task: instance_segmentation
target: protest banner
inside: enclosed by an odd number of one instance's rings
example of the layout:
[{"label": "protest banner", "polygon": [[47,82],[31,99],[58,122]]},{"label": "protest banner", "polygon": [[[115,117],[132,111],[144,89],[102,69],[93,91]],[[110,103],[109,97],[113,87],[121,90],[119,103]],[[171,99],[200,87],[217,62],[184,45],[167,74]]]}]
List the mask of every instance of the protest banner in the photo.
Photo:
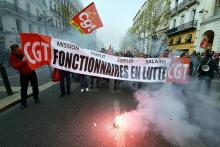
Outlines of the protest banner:
[{"label": "protest banner", "polygon": [[75,16],[72,19],[70,23],[72,23],[70,24],[74,26],[83,34],[88,34],[92,32],[92,31],[97,29],[103,26],[103,25],[100,18],[96,8],[94,2],[93,2],[81,11]]},{"label": "protest banner", "polygon": [[165,82],[186,83],[188,79],[187,75],[189,67],[189,60],[185,59],[183,60],[177,59],[173,60],[164,58],[135,58],[119,57],[98,52],[86,49],[83,49],[71,42],[38,34],[28,33],[21,33],[21,40],[24,53],[28,60],[28,65],[34,70],[44,65],[50,65],[51,67],[76,73],[94,76],[113,79],[133,81],[142,82]]}]

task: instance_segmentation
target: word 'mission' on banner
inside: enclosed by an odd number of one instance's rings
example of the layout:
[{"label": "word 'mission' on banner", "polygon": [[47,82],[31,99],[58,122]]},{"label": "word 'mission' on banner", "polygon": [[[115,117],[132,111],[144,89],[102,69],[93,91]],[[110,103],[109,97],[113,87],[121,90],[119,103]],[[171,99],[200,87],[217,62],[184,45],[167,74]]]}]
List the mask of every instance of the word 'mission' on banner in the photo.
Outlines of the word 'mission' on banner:
[{"label": "word 'mission' on banner", "polygon": [[76,73],[94,76],[113,79],[133,81],[144,82],[166,82],[185,83],[188,81],[189,59],[183,58],[168,59],[164,58],[135,58],[119,57],[101,53],[94,51],[81,48],[73,43],[67,41],[54,38],[38,34],[26,33],[21,33],[21,37],[22,47],[24,49],[24,53],[28,60],[28,65],[34,70],[44,65],[50,65],[51,67]]},{"label": "word 'mission' on banner", "polygon": [[92,32],[92,31],[97,29],[103,26],[103,25],[100,18],[96,8],[94,2],[93,2],[85,8],[75,16],[73,17],[71,21],[71,25],[75,26],[81,33],[82,34],[88,34]]}]

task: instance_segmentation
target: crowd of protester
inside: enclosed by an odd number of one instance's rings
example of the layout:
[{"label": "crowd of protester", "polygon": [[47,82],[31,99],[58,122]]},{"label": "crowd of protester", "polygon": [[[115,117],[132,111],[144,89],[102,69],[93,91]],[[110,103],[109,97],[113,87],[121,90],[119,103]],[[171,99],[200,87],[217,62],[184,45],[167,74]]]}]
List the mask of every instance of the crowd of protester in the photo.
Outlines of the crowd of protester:
[{"label": "crowd of protester", "polygon": [[[182,58],[190,58],[190,67],[189,74],[192,79],[197,79],[198,81],[197,88],[198,92],[200,90],[201,82],[205,81],[206,85],[206,94],[210,96],[211,83],[215,76],[215,72],[219,72],[219,54],[212,51],[208,51],[201,53],[195,51],[190,55],[186,52],[181,54],[179,57]],[[13,68],[19,71],[20,73],[21,97],[21,109],[26,108],[28,83],[30,82],[33,89],[33,97],[36,104],[40,103],[39,97],[38,82],[37,77],[35,71],[31,70],[28,65],[26,61],[27,61],[26,57],[23,55],[22,50],[17,44],[11,45],[11,53],[9,58],[9,62]],[[94,81],[96,81],[96,88],[99,88],[110,83],[110,79],[103,78],[78,74],[71,73],[67,71],[60,70],[60,90],[61,92],[60,97],[64,97],[66,94],[69,95],[71,94],[71,75],[76,75],[80,82],[81,89],[80,93],[87,92],[94,87]],[[143,58],[152,58],[152,57],[141,52],[132,53],[129,49],[125,53],[121,52],[116,52],[114,53],[112,49],[107,50],[103,48],[99,51],[102,53],[114,55],[119,57],[123,57],[136,58],[134,57]],[[170,50],[166,50],[162,52],[160,56],[153,58],[171,58],[176,56],[169,51]],[[121,89],[120,88],[121,83],[120,80],[114,80],[113,85],[113,90]],[[140,89],[143,83],[139,82],[134,82],[133,86],[134,86]]]}]

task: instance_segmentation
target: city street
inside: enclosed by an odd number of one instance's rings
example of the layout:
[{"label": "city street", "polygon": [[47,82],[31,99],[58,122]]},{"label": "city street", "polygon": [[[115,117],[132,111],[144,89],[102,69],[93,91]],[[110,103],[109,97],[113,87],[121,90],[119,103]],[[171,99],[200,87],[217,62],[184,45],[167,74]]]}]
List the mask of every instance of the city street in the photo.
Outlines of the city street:
[{"label": "city street", "polygon": [[[111,90],[111,86],[103,86],[99,89],[92,89],[91,91],[84,93],[80,93],[79,84],[74,82],[72,85],[72,92],[70,96],[59,98],[59,85],[56,85],[40,93],[41,103],[38,105],[34,104],[32,99],[29,100],[26,110],[20,110],[18,105],[0,114],[0,131],[1,135],[0,138],[1,146],[55,146],[59,147],[62,146],[66,147],[67,146],[106,147],[120,147],[124,146],[133,147],[163,146],[165,147],[178,146],[171,143],[164,138],[161,133],[154,129],[154,124],[152,124],[149,130],[143,134],[142,133],[120,132],[120,129],[114,125],[115,116],[116,117],[124,112],[128,112],[136,109],[137,103],[133,95],[134,89],[124,87],[120,90],[115,91]],[[201,131],[200,137],[195,139],[188,139],[186,143],[187,146],[213,146],[218,141],[209,136],[205,136],[205,132]],[[197,104],[205,110],[202,111],[217,111],[196,99],[194,99],[193,104]],[[220,113],[214,113],[206,118],[213,122],[214,117],[220,117]],[[203,124],[198,124],[205,128],[203,130],[214,129],[209,126],[202,126],[207,123]],[[211,126],[215,128],[215,133],[220,131],[219,126]],[[186,104],[189,110],[195,112],[191,106],[191,104]],[[197,118],[191,118],[191,121],[197,122]],[[199,113],[206,113],[204,112],[196,112]]]}]

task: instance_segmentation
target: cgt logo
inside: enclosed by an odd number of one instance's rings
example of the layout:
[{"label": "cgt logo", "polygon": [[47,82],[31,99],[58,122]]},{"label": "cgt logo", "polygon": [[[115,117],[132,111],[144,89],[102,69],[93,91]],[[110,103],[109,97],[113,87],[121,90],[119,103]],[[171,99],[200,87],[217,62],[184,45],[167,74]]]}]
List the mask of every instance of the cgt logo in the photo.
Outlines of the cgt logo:
[{"label": "cgt logo", "polygon": [[167,82],[183,83],[187,83],[188,81],[189,63],[190,65],[189,60],[190,59],[184,58],[180,59],[176,59],[172,62],[171,62],[168,72],[167,78]]},{"label": "cgt logo", "polygon": [[24,54],[27,58],[27,60],[29,67],[33,70],[40,67],[44,65],[50,65],[51,57],[51,38],[47,36],[37,34],[27,33],[21,33],[21,40]]},{"label": "cgt logo", "polygon": [[[28,60],[31,64],[36,64],[42,62],[47,62],[49,59],[48,52],[49,54],[49,44],[42,42],[34,42],[32,46],[31,47],[31,42],[27,42],[26,44],[25,42],[24,48],[24,52]],[[31,49],[28,48],[32,47],[31,48]],[[36,48],[39,47],[38,49]]]},{"label": "cgt logo", "polygon": [[79,16],[79,18],[81,22],[80,24],[82,28],[87,29],[87,30],[89,33],[93,31],[91,30],[94,30],[96,27],[97,26],[93,24],[91,20],[90,18],[89,20],[89,17],[88,13],[84,12],[82,12]]}]

